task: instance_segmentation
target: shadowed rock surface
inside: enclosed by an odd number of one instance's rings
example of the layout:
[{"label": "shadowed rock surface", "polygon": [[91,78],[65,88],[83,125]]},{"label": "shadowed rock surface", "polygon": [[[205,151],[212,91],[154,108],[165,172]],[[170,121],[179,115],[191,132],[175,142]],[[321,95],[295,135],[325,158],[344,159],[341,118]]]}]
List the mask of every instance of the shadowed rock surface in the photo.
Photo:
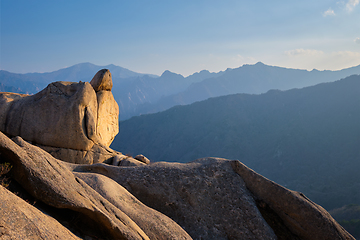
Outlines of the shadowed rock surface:
[{"label": "shadowed rock surface", "polygon": [[78,213],[85,223],[89,222],[88,226],[98,225],[97,234],[106,239],[192,239],[253,239],[355,239],[331,218],[326,211],[299,193],[290,191],[274,183],[249,169],[237,161],[214,158],[200,159],[188,164],[159,162],[153,164],[131,167],[121,167],[104,164],[80,165],[63,162],[55,159],[49,154],[41,149],[26,142],[18,136],[11,140],[1,133],[0,142],[1,159],[13,163],[12,175],[26,190],[37,199],[55,208],[65,208]]},{"label": "shadowed rock surface", "polygon": [[228,161],[216,160],[206,160],[199,162],[195,162],[190,164],[158,163],[141,167],[124,168],[102,165],[75,166],[75,171],[83,170],[101,173],[113,179],[123,186],[145,204],[167,215],[179,224],[195,239],[276,239],[275,235],[261,215],[251,194],[246,188],[244,182],[232,169]]},{"label": "shadowed rock surface", "polygon": [[127,216],[121,211],[115,207],[91,188],[83,181],[76,177],[57,160],[44,151],[26,142],[19,137],[14,137],[14,142],[7,138],[1,132],[1,151],[3,156],[13,164],[14,179],[19,183],[32,195],[36,198],[49,205],[58,208],[66,208],[82,214],[87,218],[97,222],[100,232],[107,235],[106,238],[125,239],[148,239],[141,229]]},{"label": "shadowed rock surface", "polygon": [[39,210],[15,195],[0,185],[0,194],[1,198],[0,205],[0,239],[65,239],[63,240],[72,239],[81,239],[75,235],[53,218],[43,213]]},{"label": "shadowed rock surface", "polygon": [[[108,178],[94,174],[72,174],[67,167],[64,166],[65,162],[59,161],[43,150],[26,142],[19,137],[15,137],[12,141],[1,133],[0,148],[1,156],[13,164],[12,174],[15,180],[19,183],[32,195],[37,199],[55,208],[63,208],[78,212],[84,221],[97,222],[98,233],[107,239],[150,239],[146,234],[122,209],[123,209],[133,217],[152,235],[152,239],[190,239],[187,233],[169,218],[158,212],[145,206],[119,185]],[[116,203],[117,207],[84,182],[90,183],[94,188],[99,190],[105,197]],[[99,181],[99,185],[95,184]]]},{"label": "shadowed rock surface", "polygon": [[155,210],[148,207],[142,203],[131,194],[123,187],[112,180],[100,174],[86,173],[75,173],[75,176],[80,178],[110,202],[130,217],[147,235],[151,239],[192,239],[189,235],[172,220],[168,217]]},{"label": "shadowed rock surface", "polygon": [[352,239],[354,238],[336,222],[327,211],[320,206],[310,200],[304,195],[302,193],[289,190],[269,180],[250,169],[240,162],[238,161],[233,161],[231,163],[235,172],[239,174],[244,180],[247,187],[254,195],[256,199],[262,203],[263,207],[267,205],[281,218],[285,225],[292,233],[300,237],[300,239],[328,240],[335,239]]},{"label": "shadowed rock surface", "polygon": [[237,161],[215,158],[204,158],[187,164],[159,162],[141,167],[123,168],[108,166],[103,164],[85,165],[68,165],[73,171],[84,172],[92,172],[102,174],[114,180],[124,187],[146,205],[159,211],[170,217],[178,223],[195,239],[270,239],[274,238],[285,239],[355,239],[344,230],[323,208],[307,199],[303,194],[286,189],[256,173]]}]

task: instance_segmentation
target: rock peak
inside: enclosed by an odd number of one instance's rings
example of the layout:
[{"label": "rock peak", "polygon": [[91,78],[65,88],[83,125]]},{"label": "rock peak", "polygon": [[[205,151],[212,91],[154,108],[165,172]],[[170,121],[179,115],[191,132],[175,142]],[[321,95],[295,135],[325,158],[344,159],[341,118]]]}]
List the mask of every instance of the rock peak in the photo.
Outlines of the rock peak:
[{"label": "rock peak", "polygon": [[96,92],[103,90],[107,91],[111,91],[113,85],[112,81],[112,77],[110,71],[107,69],[102,69],[97,72],[93,78],[90,83]]},{"label": "rock peak", "polygon": [[181,76],[182,78],[184,77],[180,74],[174,73],[168,70],[165,70],[161,76],[162,77],[177,76]]}]

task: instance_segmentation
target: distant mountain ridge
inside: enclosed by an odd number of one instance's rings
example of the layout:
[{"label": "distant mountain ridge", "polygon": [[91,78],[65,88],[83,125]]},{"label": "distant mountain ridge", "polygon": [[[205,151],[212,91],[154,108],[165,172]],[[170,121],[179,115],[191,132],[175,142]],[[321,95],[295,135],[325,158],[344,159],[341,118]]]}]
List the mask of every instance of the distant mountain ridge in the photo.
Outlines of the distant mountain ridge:
[{"label": "distant mountain ridge", "polygon": [[152,112],[149,109],[161,99],[172,94],[176,94],[187,89],[192,84],[214,76],[221,76],[224,72],[215,73],[211,73],[208,71],[202,71],[186,77],[166,70],[159,78],[151,78],[148,76],[137,77],[129,80],[115,81],[113,90],[115,98],[119,104],[120,108],[120,119],[122,120],[145,113]]},{"label": "distant mountain ridge", "polygon": [[[98,66],[90,63],[81,63],[70,67],[61,69],[56,71],[43,73],[28,73],[24,74],[12,73],[4,70],[0,70],[0,83],[8,86],[12,86],[20,89],[24,92],[29,92],[27,93],[33,94],[37,92],[45,87],[50,83],[56,81],[72,81],[76,82],[81,81],[90,81],[96,72],[102,68],[106,68],[110,70],[112,74],[114,79],[122,78],[139,77],[147,74],[142,74],[131,71],[125,68],[113,65],[102,66]],[[154,75],[150,75],[153,77],[158,77]]]},{"label": "distant mountain ridge", "polygon": [[294,88],[300,88],[313,85],[324,82],[331,82],[355,74],[360,74],[360,66],[345,69],[337,71],[322,71],[314,70],[310,71],[304,70],[284,68],[266,65],[260,62],[253,65],[247,65],[234,69],[227,69],[224,73],[219,76],[208,78],[200,82],[194,83],[185,90],[173,95],[163,97],[157,102],[142,110],[145,113],[152,113],[162,111],[177,105],[184,105],[214,97],[238,93],[244,93],[257,94],[264,93],[271,89],[288,90]]},{"label": "distant mountain ridge", "polygon": [[313,200],[328,209],[336,208],[348,204],[360,204],[360,174],[360,151],[358,146],[360,141],[360,75],[354,75],[338,81],[319,84],[315,86],[284,91],[272,90],[260,95],[238,94],[217,97],[184,106],[177,106],[163,112],[135,117],[120,123],[120,133],[111,145],[113,149],[132,155],[143,154],[153,161],[170,161],[185,162],[198,158],[211,156],[238,159],[263,175],[291,189],[303,192]]},{"label": "distant mountain ridge", "polygon": [[50,83],[56,81],[90,81],[96,72],[103,68],[109,69],[112,74],[113,82],[114,86],[113,90],[114,96],[120,107],[120,118],[125,119],[138,114],[138,106],[144,107],[144,105],[154,103],[162,97],[177,93],[184,90],[193,83],[198,82],[210,77],[222,75],[222,72],[216,73],[211,73],[206,70],[196,73],[185,78],[179,74],[173,73],[167,70],[160,76],[148,74],[137,73],[115,65],[99,66],[89,63],[81,63],[70,67],[51,72],[43,73],[31,73],[23,74],[11,73],[0,69],[0,83],[3,86],[1,91],[10,91],[33,94],[43,89]]},{"label": "distant mountain ridge", "polygon": [[184,105],[214,97],[237,93],[249,93],[253,94],[263,93],[271,89],[287,90],[287,89],[304,87],[323,82],[329,82],[355,74],[360,74],[360,65],[356,67],[345,69],[338,71],[310,71],[269,66],[260,62],[253,65],[244,65],[238,68],[230,69],[216,73],[211,73],[206,70],[195,73],[187,77],[166,70],[161,76],[137,73],[115,65],[99,66],[89,63],[82,63],[70,67],[47,73],[16,74],[1,70],[0,73],[0,84],[17,92],[33,94],[46,87],[50,82],[59,81],[90,81],[95,73],[102,68],[106,68],[110,70],[112,74],[114,87],[113,92],[115,99],[118,103],[120,108],[120,119],[125,120],[135,116],[162,111],[170,108],[176,105]]}]

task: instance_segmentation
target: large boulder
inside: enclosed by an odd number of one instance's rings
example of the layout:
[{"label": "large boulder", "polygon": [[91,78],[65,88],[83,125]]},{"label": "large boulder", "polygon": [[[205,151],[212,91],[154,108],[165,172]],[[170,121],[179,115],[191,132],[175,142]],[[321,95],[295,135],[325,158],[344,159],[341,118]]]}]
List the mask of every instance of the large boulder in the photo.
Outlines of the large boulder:
[{"label": "large boulder", "polygon": [[[24,139],[40,146],[48,150],[56,157],[66,161],[81,163],[103,162],[104,158],[91,157],[83,158],[87,155],[92,157],[94,152],[99,152],[99,148],[103,148],[103,152],[108,151],[108,148],[119,130],[118,120],[119,108],[111,92],[112,84],[111,73],[106,68],[98,72],[94,77],[91,83],[83,82],[76,83],[72,82],[55,82],[48,85],[45,89],[34,95],[28,95],[9,93],[0,93],[0,131],[12,136],[20,136]],[[110,151],[111,158],[119,153]]]},{"label": "large boulder", "polygon": [[89,83],[83,82],[78,83],[66,82],[55,82],[48,85],[45,89],[34,95],[28,96],[13,101],[6,114],[5,126],[3,132],[12,136],[21,136],[28,141],[43,145],[80,150],[90,150],[94,144],[98,142],[96,133],[97,107],[97,100],[95,91]]},{"label": "large boulder", "polygon": [[30,96],[26,94],[10,93],[0,93],[0,131],[4,131],[6,127],[7,115],[8,112],[13,102],[25,97]]},{"label": "large boulder", "polygon": [[75,176],[81,179],[95,190],[102,196],[127,215],[143,230],[150,239],[192,239],[180,226],[178,226],[175,222],[165,215],[147,206],[141,202],[131,194],[123,187],[114,181],[100,174],[88,173],[74,173]]},{"label": "large boulder", "polygon": [[354,239],[322,208],[308,199],[301,193],[291,191],[261,176],[237,161],[215,158],[200,159],[187,164],[162,162],[145,165],[129,167],[113,166],[101,163],[86,165],[73,164],[57,160],[48,153],[37,147],[30,144],[18,137],[10,139],[0,132],[0,154],[1,160],[10,162],[13,166],[11,173],[13,177],[31,195],[42,202],[57,209],[66,209],[82,223],[81,231],[92,230],[92,235],[105,239],[271,239],[326,239]]},{"label": "large boulder", "polygon": [[46,214],[45,214],[30,204],[15,195],[0,185],[0,194],[1,198],[0,205],[0,239],[62,239],[67,240],[76,239],[80,239],[57,221],[57,220]]},{"label": "large boulder", "polygon": [[[232,161],[231,164],[235,172],[241,176],[250,192],[253,194],[258,203],[259,207],[264,213],[263,215],[266,215],[268,221],[275,231],[280,235],[284,233],[284,227],[286,227],[289,231],[300,239],[318,240],[347,239],[354,239],[342,226],[338,224],[326,210],[319,205],[313,202],[303,194],[299,192],[289,190],[262,176],[246,166],[239,161]],[[274,221],[276,218],[285,225],[280,227],[279,222]]]},{"label": "large boulder", "polygon": [[303,194],[289,190],[275,183],[256,173],[237,160],[230,160],[215,158],[203,158],[187,164],[159,162],[139,167],[127,168],[109,166],[104,164],[82,165],[68,165],[71,170],[78,172],[89,172],[102,174],[116,181],[146,205],[157,210],[170,217],[186,230],[195,239],[287,239],[316,240],[355,239],[335,221],[325,209],[306,198]]},{"label": "large boulder", "polygon": [[29,193],[35,198],[46,204],[55,208],[70,210],[82,224],[83,229],[93,229],[92,233],[103,239],[150,239],[192,239],[183,229],[172,220],[166,216],[146,206],[129,193],[126,189],[107,177],[96,174],[88,173],[89,174],[79,173],[73,174],[65,163],[54,158],[50,154],[39,148],[28,143],[19,137],[16,137],[11,140],[0,132],[0,154],[2,159],[10,162],[13,166],[11,172],[14,179]]},{"label": "large boulder", "polygon": [[108,69],[103,69],[99,71],[98,71],[90,82],[90,83],[96,92],[101,91],[111,91],[113,86],[111,73],[110,72]]},{"label": "large boulder", "polygon": [[109,147],[112,142],[119,131],[118,121],[119,109],[118,105],[115,100],[111,92],[112,86],[113,86],[111,72],[107,69],[103,69],[98,71],[91,81],[90,83],[92,86],[96,93],[98,105],[98,117],[96,125],[97,133],[100,140],[105,146]]}]

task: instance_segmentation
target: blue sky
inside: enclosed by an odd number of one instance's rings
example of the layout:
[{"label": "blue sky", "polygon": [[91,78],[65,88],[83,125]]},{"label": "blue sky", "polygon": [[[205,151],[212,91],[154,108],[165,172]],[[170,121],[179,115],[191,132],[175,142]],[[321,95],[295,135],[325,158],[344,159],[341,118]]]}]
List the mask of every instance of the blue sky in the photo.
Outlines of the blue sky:
[{"label": "blue sky", "polygon": [[64,0],[40,1],[1,0],[1,43],[0,69],[19,73],[52,71],[83,62],[89,62],[99,65],[115,64],[137,72],[159,74],[166,70],[186,75],[205,69],[215,72],[261,61],[266,64],[291,68],[329,70],[342,69],[360,64],[360,0],[330,1],[331,0],[273,1],[256,0],[250,1],[200,1],[196,0],[188,1],[111,0],[97,1]]}]

